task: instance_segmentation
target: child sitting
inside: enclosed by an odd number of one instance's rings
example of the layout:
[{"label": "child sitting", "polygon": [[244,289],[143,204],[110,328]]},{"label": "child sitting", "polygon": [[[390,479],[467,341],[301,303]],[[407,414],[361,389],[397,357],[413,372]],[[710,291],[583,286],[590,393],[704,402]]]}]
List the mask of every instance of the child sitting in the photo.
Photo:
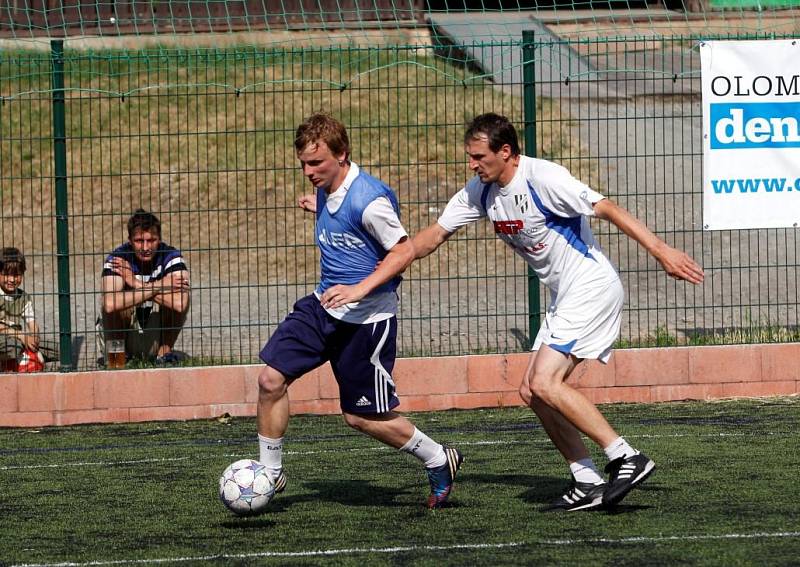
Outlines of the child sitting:
[{"label": "child sitting", "polygon": [[45,361],[56,359],[54,347],[42,344],[39,334],[39,328],[35,319],[33,302],[30,296],[21,287],[26,267],[25,258],[17,248],[7,247],[0,250],[0,371],[11,372],[35,372],[43,370]]}]

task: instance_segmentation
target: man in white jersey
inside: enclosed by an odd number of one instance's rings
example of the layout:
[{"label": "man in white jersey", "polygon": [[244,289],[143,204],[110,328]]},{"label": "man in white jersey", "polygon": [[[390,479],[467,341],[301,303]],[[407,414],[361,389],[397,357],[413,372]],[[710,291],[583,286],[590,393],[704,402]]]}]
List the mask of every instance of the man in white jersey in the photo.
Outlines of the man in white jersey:
[{"label": "man in white jersey", "polygon": [[260,460],[274,479],[277,493],[285,490],[286,480],[282,462],[283,439],[289,420],[288,387],[295,380],[329,360],[339,387],[341,410],[348,425],[390,446],[414,456],[424,463],[431,490],[427,503],[430,509],[441,508],[448,499],[454,479],[463,459],[459,451],[435,442],[393,409],[399,404],[391,374],[395,362],[398,300],[396,290],[401,280],[400,275],[414,259],[414,249],[399,219],[399,206],[392,190],[350,161],[349,141],[344,125],[327,114],[314,114],[298,127],[294,145],[304,174],[316,189],[316,194],[299,198],[299,207],[316,213],[316,240],[320,249],[321,281],[314,292],[296,302],[292,311],[278,327],[259,355],[266,365],[259,376],[258,433]]},{"label": "man in white jersey", "polygon": [[[470,168],[477,174],[450,201],[438,220],[412,238],[418,259],[431,254],[459,228],[486,216],[493,224],[496,234],[527,262],[551,294],[552,300],[533,345],[533,353],[520,387],[520,395],[538,416],[545,430],[568,463],[573,477],[569,490],[545,509],[573,511],[616,505],[634,487],[653,473],[654,461],[630,446],[609,424],[593,403],[565,381],[583,359],[597,359],[606,364],[620,329],[623,289],[617,272],[595,242],[586,217],[595,216],[609,221],[648,250],[670,276],[697,284],[703,281],[703,269],[688,255],[667,245],[631,214],[573,177],[564,167],[554,163],[521,155],[516,130],[505,117],[491,113],[474,118],[463,137]],[[582,439],[581,432],[603,448],[609,460],[607,483],[596,467]]]}]

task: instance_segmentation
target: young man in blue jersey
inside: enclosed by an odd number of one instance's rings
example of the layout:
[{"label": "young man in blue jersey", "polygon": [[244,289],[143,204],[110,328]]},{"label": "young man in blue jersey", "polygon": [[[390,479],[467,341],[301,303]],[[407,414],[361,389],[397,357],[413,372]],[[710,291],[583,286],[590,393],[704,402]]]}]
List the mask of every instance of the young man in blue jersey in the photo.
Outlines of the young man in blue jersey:
[{"label": "young man in blue jersey", "polygon": [[414,249],[400,221],[397,199],[388,186],[367,174],[351,161],[349,141],[344,125],[329,115],[320,113],[310,117],[298,127],[294,144],[304,174],[316,190],[316,194],[301,197],[298,203],[301,208],[316,213],[316,242],[320,249],[321,281],[313,293],[299,300],[262,349],[260,356],[266,365],[259,376],[258,435],[261,463],[265,465],[274,479],[277,493],[285,490],[286,482],[282,459],[283,438],[289,422],[289,385],[304,374],[329,361],[339,387],[341,410],[348,425],[390,446],[414,456],[424,463],[431,489],[427,504],[430,509],[440,508],[448,499],[463,456],[455,449],[439,444],[420,431],[407,419],[393,410],[399,404],[391,374],[396,357],[397,306],[400,275],[414,259]]},{"label": "young man in blue jersey", "polygon": [[189,271],[180,251],[161,240],[161,223],[155,215],[142,209],[137,209],[127,222],[128,240],[108,255],[103,265],[101,280],[102,297],[101,316],[98,326],[98,346],[100,355],[104,355],[104,345],[108,340],[120,339],[125,341],[126,356],[153,359],[160,365],[173,365],[179,361],[172,349],[182,329],[190,305]]},{"label": "young man in blue jersey", "polygon": [[[476,175],[450,201],[438,221],[415,235],[413,242],[418,259],[431,254],[458,229],[483,217],[492,221],[496,234],[524,259],[549,291],[552,300],[532,348],[533,353],[520,388],[520,396],[535,411],[548,435],[568,463],[573,478],[569,490],[546,509],[585,510],[619,503],[631,489],[651,475],[655,462],[629,445],[609,424],[592,402],[565,381],[583,359],[597,359],[606,364],[620,329],[623,290],[619,275],[594,240],[587,218],[593,216],[610,221],[647,250],[671,277],[697,284],[703,281],[703,272],[699,265],[683,252],[667,245],[631,214],[573,177],[565,168],[554,163],[521,155],[516,130],[505,117],[491,113],[474,118],[463,137],[470,168]],[[607,483],[589,456],[581,432],[600,446],[609,458]]]}]

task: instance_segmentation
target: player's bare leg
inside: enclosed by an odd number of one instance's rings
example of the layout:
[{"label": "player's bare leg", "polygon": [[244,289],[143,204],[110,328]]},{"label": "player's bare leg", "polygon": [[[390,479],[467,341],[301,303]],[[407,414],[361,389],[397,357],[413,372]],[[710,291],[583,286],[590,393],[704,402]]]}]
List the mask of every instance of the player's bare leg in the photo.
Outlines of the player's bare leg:
[{"label": "player's bare leg", "polygon": [[[532,399],[537,400],[561,415],[578,430],[586,435],[601,447],[606,447],[619,436],[592,402],[574,388],[564,382],[575,367],[575,361],[570,357],[543,344],[537,354],[533,366],[533,371],[529,379]],[[570,451],[570,447],[565,446],[563,450]]]},{"label": "player's bare leg", "polygon": [[381,414],[363,414],[344,413],[345,420],[348,425],[390,446],[412,455],[424,463],[431,489],[427,504],[430,509],[442,507],[448,499],[458,470],[463,460],[462,454],[456,449],[439,444],[417,429],[411,421],[396,412],[391,411]]},{"label": "player's bare leg", "polygon": [[[576,463],[584,460],[569,461],[587,450],[577,432],[582,432],[603,448],[610,461],[606,469],[609,474],[608,484],[602,495],[602,505],[613,505],[620,501],[631,489],[646,479],[654,469],[654,462],[634,449],[618,435],[594,405],[584,396],[565,382],[576,365],[574,357],[567,356],[543,344],[537,354],[528,377],[531,395],[530,406],[537,412],[548,434],[570,464],[572,471]],[[588,486],[581,488],[582,500],[592,500],[586,507],[593,507],[598,504],[593,491],[587,495]],[[575,495],[574,489],[562,499],[571,500]],[[586,452],[586,462],[591,462]]]},{"label": "player's bare leg", "polygon": [[589,452],[579,431],[557,411],[552,409],[539,399],[533,398],[530,406],[536,414],[549,437],[568,463],[572,463],[589,457]]},{"label": "player's bare leg", "polygon": [[286,477],[283,472],[282,459],[282,447],[283,437],[288,427],[289,417],[289,402],[288,387],[290,383],[283,374],[266,364],[258,376],[259,394],[257,409],[257,424],[260,452],[259,461],[266,466],[274,480],[277,492],[281,492],[285,489]]},{"label": "player's bare leg", "polygon": [[396,412],[389,412],[382,414],[361,414],[346,413],[342,414],[346,423],[351,427],[376,439],[394,448],[399,449],[408,442],[414,433],[415,427],[411,421]]},{"label": "player's bare leg", "polygon": [[[539,353],[537,352],[532,355],[520,388],[520,395],[537,415],[546,432],[556,447],[568,463],[573,481],[564,493],[542,509],[546,511],[573,511],[594,509],[602,505],[602,500],[606,487],[606,483],[591,458],[579,430],[556,409],[550,406],[533,393],[531,385],[535,375]],[[560,376],[562,383],[573,372],[580,360],[562,355],[563,363],[547,369]]]},{"label": "player's bare leg", "polygon": [[[579,431],[556,410],[532,395],[530,383],[530,379],[533,373],[538,352],[533,352],[519,390],[520,396],[531,409],[535,412],[547,434],[564,458],[570,464],[589,457],[589,453]],[[572,364],[567,370],[565,380],[576,366],[572,360],[568,358]]]},{"label": "player's bare leg", "polygon": [[257,423],[258,433],[267,437],[278,438],[284,435],[288,426],[289,416],[289,402],[288,389],[289,383],[283,374],[269,366],[265,365],[258,377],[259,391],[257,410]]}]

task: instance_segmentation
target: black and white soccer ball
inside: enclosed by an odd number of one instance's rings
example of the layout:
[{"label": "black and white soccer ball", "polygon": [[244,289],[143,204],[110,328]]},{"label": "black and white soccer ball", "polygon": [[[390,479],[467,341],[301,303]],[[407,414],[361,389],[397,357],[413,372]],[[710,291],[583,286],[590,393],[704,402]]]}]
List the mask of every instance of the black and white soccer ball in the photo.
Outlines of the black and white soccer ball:
[{"label": "black and white soccer ball", "polygon": [[241,459],[228,466],[221,475],[219,482],[219,496],[224,505],[233,513],[240,516],[255,515],[263,512],[275,494],[275,486],[264,465],[254,460],[248,459]]}]

